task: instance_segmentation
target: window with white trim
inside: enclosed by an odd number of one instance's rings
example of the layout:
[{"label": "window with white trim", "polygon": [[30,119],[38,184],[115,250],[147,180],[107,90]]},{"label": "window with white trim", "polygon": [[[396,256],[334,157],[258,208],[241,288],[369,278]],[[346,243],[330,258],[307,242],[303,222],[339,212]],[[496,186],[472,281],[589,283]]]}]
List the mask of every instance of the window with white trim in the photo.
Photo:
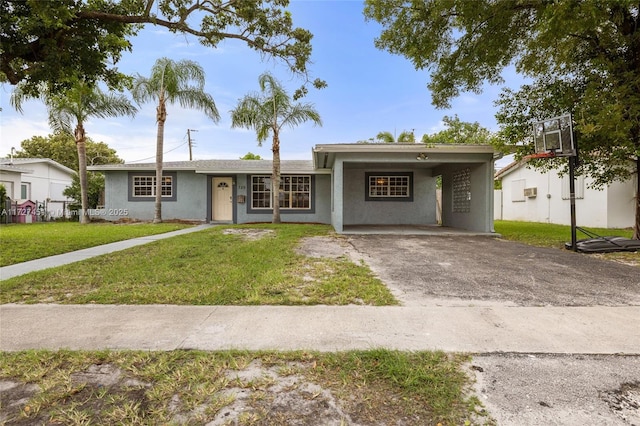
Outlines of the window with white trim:
[{"label": "window with white trim", "polygon": [[21,183],[21,199],[26,200],[30,199],[31,195],[31,183],[23,183],[25,182]]},{"label": "window with white trim", "polygon": [[366,182],[366,194],[365,199],[368,201],[412,201],[412,173],[369,172],[365,174]]},{"label": "window with white trim", "polygon": [[[311,210],[311,175],[282,175],[280,183],[279,200],[279,207],[283,209],[302,210]],[[256,175],[251,177],[251,207],[254,209],[272,209],[271,182],[271,176],[264,176]]]},{"label": "window with white trim", "polygon": [[[133,197],[153,197],[156,195],[155,188],[156,176],[133,176],[132,183],[133,193]],[[161,184],[161,193],[162,197],[173,197],[173,176],[163,176]]]}]

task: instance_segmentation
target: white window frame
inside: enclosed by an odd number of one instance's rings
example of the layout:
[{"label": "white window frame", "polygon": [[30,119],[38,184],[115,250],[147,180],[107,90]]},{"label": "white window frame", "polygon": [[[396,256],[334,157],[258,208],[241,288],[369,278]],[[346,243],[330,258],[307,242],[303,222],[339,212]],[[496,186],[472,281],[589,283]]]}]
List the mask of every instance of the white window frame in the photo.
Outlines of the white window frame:
[{"label": "white window frame", "polygon": [[20,191],[20,195],[21,195],[20,199],[26,200],[30,200],[31,194],[31,183],[27,182],[21,182]]},{"label": "white window frame", "polygon": [[[311,175],[286,174],[281,176],[279,196],[281,209],[301,211],[308,211],[312,209],[312,180]],[[271,210],[273,197],[271,192],[272,186],[270,175],[251,175],[251,210]],[[300,197],[303,201],[303,207],[293,206],[299,203]]]},{"label": "white window frame", "polygon": [[365,175],[365,187],[366,191],[365,196],[365,201],[413,201],[413,195],[412,191],[413,181],[413,174],[410,172],[367,172]]},{"label": "white window frame", "polygon": [[[142,175],[138,176],[132,176],[132,196],[136,198],[142,198],[155,197],[156,193],[156,184],[155,186],[156,178],[157,177],[148,175]],[[162,188],[161,189],[163,198],[171,198],[173,195],[173,176],[163,176]],[[145,189],[144,194],[136,192],[139,189]]]}]

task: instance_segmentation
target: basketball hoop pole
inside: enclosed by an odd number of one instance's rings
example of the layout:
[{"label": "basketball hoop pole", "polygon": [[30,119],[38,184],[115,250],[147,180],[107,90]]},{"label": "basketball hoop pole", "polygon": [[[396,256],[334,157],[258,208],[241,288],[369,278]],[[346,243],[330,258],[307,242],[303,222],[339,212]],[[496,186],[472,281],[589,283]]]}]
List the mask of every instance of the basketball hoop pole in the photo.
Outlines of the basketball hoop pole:
[{"label": "basketball hoop pole", "polygon": [[576,154],[569,157],[569,175],[570,197],[571,230],[571,247],[572,251],[577,252],[577,237],[576,214],[575,191],[575,169],[577,165],[577,151]]}]

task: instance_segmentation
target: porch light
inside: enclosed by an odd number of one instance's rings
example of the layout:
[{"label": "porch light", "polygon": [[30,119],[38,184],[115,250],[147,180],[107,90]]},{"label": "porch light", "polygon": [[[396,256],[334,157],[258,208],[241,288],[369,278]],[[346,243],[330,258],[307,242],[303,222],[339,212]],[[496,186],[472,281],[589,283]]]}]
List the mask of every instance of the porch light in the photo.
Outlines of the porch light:
[{"label": "porch light", "polygon": [[421,153],[415,158],[418,160],[427,160],[428,158],[427,154],[423,153]]}]

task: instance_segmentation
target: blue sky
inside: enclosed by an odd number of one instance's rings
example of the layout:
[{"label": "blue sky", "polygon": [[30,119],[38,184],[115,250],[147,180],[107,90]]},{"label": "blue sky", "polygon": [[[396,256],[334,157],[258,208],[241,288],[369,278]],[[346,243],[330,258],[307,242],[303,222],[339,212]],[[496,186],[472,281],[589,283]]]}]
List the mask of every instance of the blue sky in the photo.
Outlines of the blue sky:
[{"label": "blue sky", "polygon": [[[376,22],[365,22],[362,1],[293,0],[290,5],[295,25],[310,30],[314,35],[311,75],[326,80],[329,86],[321,90],[312,89],[303,101],[313,103],[323,119],[323,127],[304,124],[281,134],[281,155],[283,159],[311,159],[311,148],[316,144],[335,143],[351,143],[372,138],[381,130],[399,134],[403,131],[414,131],[418,141],[423,134],[442,130],[442,116],[457,114],[462,121],[477,122],[492,130],[497,130],[494,103],[501,87],[487,86],[482,94],[465,93],[453,101],[451,110],[437,110],[431,104],[431,96],[426,86],[430,77],[427,70],[416,71],[408,59],[374,48],[374,40],[380,33],[381,28]],[[187,129],[197,130],[192,133],[194,159],[236,159],[249,152],[271,159],[270,141],[258,147],[254,131],[231,128],[229,112],[244,95],[258,90],[258,76],[265,71],[271,71],[292,94],[301,81],[290,73],[282,62],[266,59],[237,41],[224,41],[215,49],[201,46],[195,38],[172,34],[162,28],[146,27],[132,42],[134,51],[124,54],[118,65],[123,72],[148,76],[155,60],[161,57],[194,60],[204,67],[207,79],[205,88],[214,98],[221,116],[220,123],[214,123],[196,110],[185,110],[170,104],[165,129],[165,161],[188,160]],[[154,162],[156,130],[154,103],[143,104],[135,118],[126,117],[91,121],[85,125],[89,138],[107,143],[126,161]],[[16,113],[8,103],[12,87],[4,84],[0,90],[2,110],[0,156],[6,156],[12,147],[19,148],[21,141],[36,135],[44,136],[51,133],[46,120],[46,111],[39,101],[29,101],[25,105],[23,114]],[[504,74],[508,85],[517,85],[522,80],[510,70]]]}]

